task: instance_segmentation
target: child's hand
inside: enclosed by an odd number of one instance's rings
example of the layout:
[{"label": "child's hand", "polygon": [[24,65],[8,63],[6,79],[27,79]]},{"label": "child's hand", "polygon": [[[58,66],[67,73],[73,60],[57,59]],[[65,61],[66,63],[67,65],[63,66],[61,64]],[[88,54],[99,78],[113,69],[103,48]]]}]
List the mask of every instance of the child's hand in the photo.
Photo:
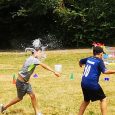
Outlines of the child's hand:
[{"label": "child's hand", "polygon": [[82,67],[84,65],[80,63],[79,62],[79,66]]},{"label": "child's hand", "polygon": [[53,73],[58,77],[62,76],[59,74],[61,73],[56,72]]}]

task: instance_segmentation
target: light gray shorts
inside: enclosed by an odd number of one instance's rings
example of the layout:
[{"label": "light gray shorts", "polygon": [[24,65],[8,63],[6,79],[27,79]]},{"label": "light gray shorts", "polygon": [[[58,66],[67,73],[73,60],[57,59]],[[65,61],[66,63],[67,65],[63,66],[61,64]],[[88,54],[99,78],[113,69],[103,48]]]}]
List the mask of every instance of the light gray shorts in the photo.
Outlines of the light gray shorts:
[{"label": "light gray shorts", "polygon": [[25,82],[23,82],[17,79],[16,81],[17,95],[19,99],[23,99],[23,96],[25,96],[26,92],[27,94],[32,93],[32,88],[30,84]]}]

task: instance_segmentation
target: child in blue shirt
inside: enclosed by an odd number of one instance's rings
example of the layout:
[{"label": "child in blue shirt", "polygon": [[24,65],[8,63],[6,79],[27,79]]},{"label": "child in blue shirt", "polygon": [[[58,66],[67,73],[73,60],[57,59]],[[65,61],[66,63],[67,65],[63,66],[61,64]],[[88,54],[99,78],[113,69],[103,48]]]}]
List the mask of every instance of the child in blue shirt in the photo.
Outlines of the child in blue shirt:
[{"label": "child in blue shirt", "polygon": [[106,74],[114,74],[115,72],[115,70],[109,70],[106,68],[102,59],[103,55],[103,53],[105,53],[101,47],[97,46],[93,48],[93,56],[86,58],[80,60],[79,63],[79,64],[81,68],[84,64],[85,66],[84,71],[82,77],[81,86],[84,98],[84,100],[81,105],[80,108],[78,115],[83,115],[84,112],[86,108],[90,102],[91,101],[95,101],[100,100],[100,106],[102,115],[107,115],[107,108],[106,97],[104,93],[102,88],[101,87],[98,82],[99,82],[99,78],[101,73]]}]

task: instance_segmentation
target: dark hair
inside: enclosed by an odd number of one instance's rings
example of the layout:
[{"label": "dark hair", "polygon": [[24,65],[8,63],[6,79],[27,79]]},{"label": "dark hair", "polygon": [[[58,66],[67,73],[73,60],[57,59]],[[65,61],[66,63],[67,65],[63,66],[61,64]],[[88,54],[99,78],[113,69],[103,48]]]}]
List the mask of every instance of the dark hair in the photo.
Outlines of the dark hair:
[{"label": "dark hair", "polygon": [[98,46],[94,47],[93,48],[93,55],[97,55],[103,52],[105,55],[105,52],[104,52],[102,47]]}]

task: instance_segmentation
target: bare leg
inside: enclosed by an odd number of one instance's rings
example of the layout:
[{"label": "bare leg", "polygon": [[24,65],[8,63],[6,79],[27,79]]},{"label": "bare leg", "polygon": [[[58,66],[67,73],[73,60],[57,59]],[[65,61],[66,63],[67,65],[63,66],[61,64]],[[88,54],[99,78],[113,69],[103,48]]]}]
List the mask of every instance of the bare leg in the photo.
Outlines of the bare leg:
[{"label": "bare leg", "polygon": [[86,108],[90,102],[91,101],[86,102],[88,101],[83,101],[80,107],[78,115],[83,115],[84,112]]},{"label": "bare leg", "polygon": [[103,115],[107,115],[107,105],[106,98],[105,98],[101,100],[100,101],[100,106],[102,114]]},{"label": "bare leg", "polygon": [[38,111],[38,108],[36,98],[34,93],[33,92],[28,95],[32,98],[31,99],[32,105],[34,109],[35,113],[35,115],[37,115]]},{"label": "bare leg", "polygon": [[20,99],[17,97],[15,98],[8,103],[9,104],[4,105],[4,109],[6,109],[11,106],[22,100],[23,99]]}]

